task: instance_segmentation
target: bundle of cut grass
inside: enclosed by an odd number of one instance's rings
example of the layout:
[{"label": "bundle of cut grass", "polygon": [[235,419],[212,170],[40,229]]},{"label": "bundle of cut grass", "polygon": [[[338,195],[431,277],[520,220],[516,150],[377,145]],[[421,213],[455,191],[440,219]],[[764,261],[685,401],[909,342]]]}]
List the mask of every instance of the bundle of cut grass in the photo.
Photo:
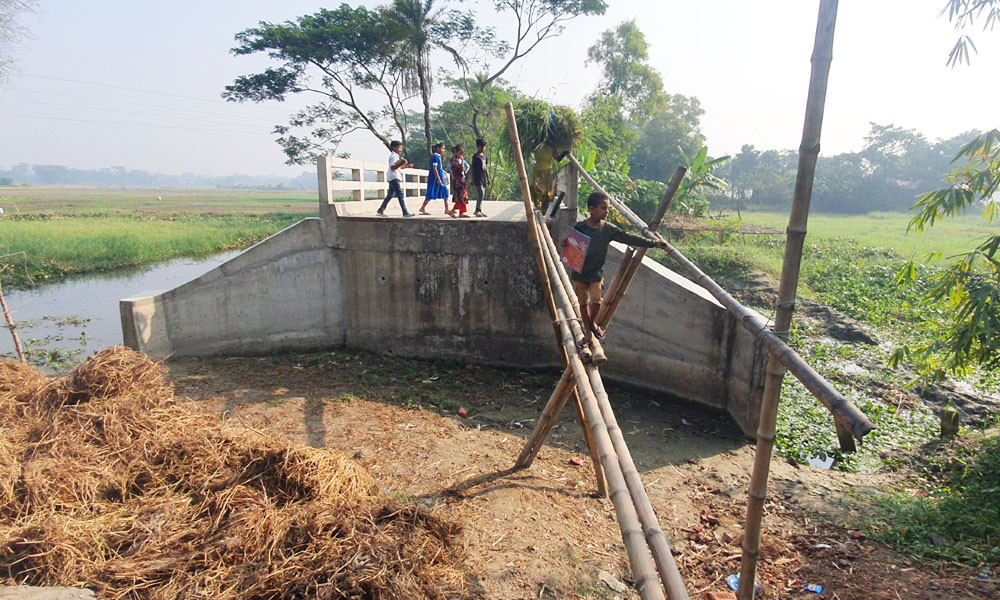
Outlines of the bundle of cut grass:
[{"label": "bundle of cut grass", "polygon": [[0,581],[38,585],[87,585],[104,598],[331,598],[372,599],[461,598],[470,595],[452,541],[458,528],[424,511],[397,505],[378,492],[371,475],[341,455],[324,450],[291,445],[216,419],[174,399],[159,367],[140,355],[118,347],[96,355],[66,378],[51,381],[33,369],[12,363],[0,363]]}]

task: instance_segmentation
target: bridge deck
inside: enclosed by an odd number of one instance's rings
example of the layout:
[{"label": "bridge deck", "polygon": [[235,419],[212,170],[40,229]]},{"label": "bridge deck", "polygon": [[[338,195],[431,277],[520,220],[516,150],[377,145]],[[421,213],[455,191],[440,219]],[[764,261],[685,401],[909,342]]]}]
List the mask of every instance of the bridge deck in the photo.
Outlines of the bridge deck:
[{"label": "bridge deck", "polygon": [[[403,218],[398,202],[394,199],[390,203],[385,211],[386,217],[377,217],[376,212],[382,200],[349,201],[337,202],[332,205],[337,214],[338,218],[357,219],[375,219],[398,220]],[[489,221],[525,222],[524,204],[521,202],[487,201],[483,203],[483,211],[488,215],[485,219],[471,216],[475,206],[475,202],[470,200],[469,207],[470,219],[454,219],[462,222]],[[426,220],[451,220],[449,216],[443,213],[443,205],[441,201],[433,201],[428,207],[429,215],[421,215],[417,213],[424,199],[417,197],[406,198],[406,204],[409,211],[415,214],[415,219]]]}]

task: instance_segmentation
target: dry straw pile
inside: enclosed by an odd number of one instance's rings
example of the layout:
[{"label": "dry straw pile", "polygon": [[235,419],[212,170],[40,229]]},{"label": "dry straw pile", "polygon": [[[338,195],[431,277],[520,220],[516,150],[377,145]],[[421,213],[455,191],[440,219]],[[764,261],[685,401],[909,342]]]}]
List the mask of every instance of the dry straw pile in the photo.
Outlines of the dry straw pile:
[{"label": "dry straw pile", "polygon": [[370,475],[341,455],[318,449],[294,446],[216,419],[174,399],[158,365],[127,349],[114,348],[94,356],[68,377],[53,380],[20,363],[0,362],[0,582],[94,587],[101,598],[315,598],[404,599],[466,597],[468,588],[451,543],[457,528],[423,511],[396,505],[377,489]]}]

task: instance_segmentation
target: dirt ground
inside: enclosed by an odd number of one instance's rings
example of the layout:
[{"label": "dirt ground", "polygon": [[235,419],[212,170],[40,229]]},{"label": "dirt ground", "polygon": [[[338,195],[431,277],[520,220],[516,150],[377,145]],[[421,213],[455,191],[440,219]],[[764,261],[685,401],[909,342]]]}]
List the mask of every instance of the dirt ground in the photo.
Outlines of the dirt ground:
[{"label": "dirt ground", "polygon": [[[638,598],[632,590],[614,591],[620,582],[629,582],[628,562],[610,501],[596,497],[592,468],[574,412],[568,408],[530,470],[509,471],[560,374],[503,370],[452,363],[391,359],[359,351],[341,350],[318,354],[271,356],[264,358],[172,359],[166,363],[178,397],[189,397],[208,412],[238,420],[261,433],[343,452],[365,466],[391,496],[423,506],[461,525],[468,576],[482,597],[491,599]],[[754,449],[726,417],[660,397],[608,385],[619,422],[692,598],[732,598],[724,579],[739,570],[741,531]],[[759,577],[762,598],[918,599],[945,598],[999,598],[996,580],[977,580],[969,569],[912,564],[845,526],[850,513],[866,510],[850,492],[893,484],[892,475],[854,475],[791,465],[777,458],[772,463]],[[803,592],[804,584],[823,584],[823,594]]]}]

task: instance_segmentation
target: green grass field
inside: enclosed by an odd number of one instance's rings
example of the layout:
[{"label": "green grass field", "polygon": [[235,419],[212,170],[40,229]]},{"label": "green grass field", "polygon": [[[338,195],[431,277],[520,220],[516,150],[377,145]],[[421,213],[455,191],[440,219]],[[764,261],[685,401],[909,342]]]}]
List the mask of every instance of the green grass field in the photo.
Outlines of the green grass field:
[{"label": "green grass field", "polygon": [[318,198],[308,191],[266,191],[174,189],[162,190],[86,188],[81,187],[0,188],[0,205],[6,213],[0,220],[0,277],[9,288],[25,287],[73,274],[108,270],[151,263],[183,256],[193,256],[246,247],[306,217],[318,215]]},{"label": "green grass field", "polygon": [[41,217],[24,215],[4,218],[0,223],[0,265],[5,286],[16,288],[56,279],[72,274],[108,270],[151,263],[181,256],[193,256],[246,247],[300,220],[300,215],[270,213],[266,214],[231,214],[216,216],[194,214],[162,215],[93,214],[87,215]]},{"label": "green grass field", "polygon": [[[819,240],[841,239],[855,241],[858,245],[870,248],[890,248],[904,258],[921,259],[924,254],[933,251],[940,251],[945,257],[967,251],[988,235],[1000,233],[1000,222],[988,223],[981,218],[979,213],[973,212],[954,219],[939,220],[933,227],[923,233],[907,232],[907,225],[912,215],[901,213],[880,213],[856,215],[810,214],[808,224],[807,244]],[[765,212],[742,212],[742,219],[747,224],[767,226],[784,231],[788,223],[788,214]]]},{"label": "green grass field", "polygon": [[0,188],[0,205],[8,215],[45,213],[65,215],[70,214],[119,212],[164,213],[197,213],[240,214],[278,212],[311,215],[318,215],[318,198],[315,192],[304,190],[281,191],[276,190],[170,189],[121,189],[53,186],[46,187]]}]

